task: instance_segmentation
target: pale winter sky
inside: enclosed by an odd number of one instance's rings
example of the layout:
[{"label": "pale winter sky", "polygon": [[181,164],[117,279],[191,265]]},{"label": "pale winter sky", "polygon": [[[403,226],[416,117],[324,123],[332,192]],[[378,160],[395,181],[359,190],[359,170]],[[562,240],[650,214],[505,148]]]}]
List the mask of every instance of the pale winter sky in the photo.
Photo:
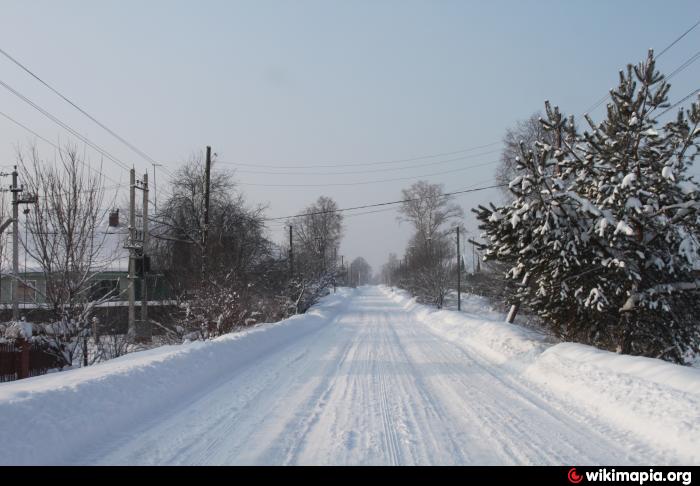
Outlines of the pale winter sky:
[{"label": "pale winter sky", "polygon": [[[250,202],[269,204],[268,217],[292,215],[323,194],[333,197],[341,208],[399,199],[401,189],[427,173],[429,181],[443,183],[447,191],[492,184],[498,145],[454,155],[419,159],[403,163],[303,169],[291,167],[310,165],[367,164],[447,153],[499,142],[506,127],[540,109],[545,99],[579,116],[615,85],[618,69],[643,59],[649,46],[659,51],[700,19],[698,0],[665,2],[651,1],[332,1],[140,1],[0,0],[0,46],[122,136],[172,171],[192,153],[210,144],[221,162],[239,164],[236,178]],[[0,80],[42,106],[117,158],[143,172],[151,166],[8,61],[0,57]],[[391,251],[401,254],[410,231],[397,223],[395,210],[347,217],[342,253],[350,259],[362,254],[377,270]],[[69,135],[0,86],[0,110],[52,141],[70,141]],[[0,115],[0,166],[12,165],[17,146],[35,139]],[[700,27],[681,40],[659,60],[659,68],[668,74],[699,51]],[[699,86],[700,62],[696,62],[672,78],[671,101],[678,100]],[[460,197],[469,230],[476,232],[469,207],[500,197],[497,189]],[[102,170],[112,178],[127,181],[127,171],[105,159]],[[165,197],[166,175],[158,173],[159,197]],[[39,141],[43,154],[53,159],[53,148]],[[271,232],[280,241],[283,228],[273,224]],[[99,154],[86,150],[93,164],[100,165]],[[249,171],[288,172],[272,176]],[[410,180],[363,183],[400,177]],[[592,113],[599,120],[601,108]]]}]

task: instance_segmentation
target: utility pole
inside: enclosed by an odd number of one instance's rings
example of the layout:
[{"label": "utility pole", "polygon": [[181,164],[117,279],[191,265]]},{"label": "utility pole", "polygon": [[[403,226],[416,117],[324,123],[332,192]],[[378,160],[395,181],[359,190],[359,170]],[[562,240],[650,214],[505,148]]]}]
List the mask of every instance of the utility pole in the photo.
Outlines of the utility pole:
[{"label": "utility pole", "polygon": [[[23,199],[19,198],[19,193],[23,192],[23,187],[18,185],[18,173],[16,165],[12,173],[12,185],[10,189],[12,193],[12,200],[13,212],[12,219],[13,233],[12,237],[13,245],[13,276],[11,288],[12,288],[12,317],[13,321],[19,320],[19,283],[20,279],[19,272],[19,230],[18,226],[19,218],[19,204],[31,204],[36,203],[38,199],[35,194]],[[7,222],[5,222],[2,228],[6,227]]]},{"label": "utility pole", "polygon": [[458,311],[461,311],[461,264],[460,241],[460,228],[461,227],[457,226],[456,230],[457,242],[456,240],[457,246],[457,295]]},{"label": "utility pole", "polygon": [[17,168],[15,165],[12,175],[12,185],[11,189],[12,195],[12,207],[13,213],[12,217],[13,233],[12,237],[13,245],[13,277],[12,290],[12,317],[13,321],[19,321],[19,276],[18,233],[18,206],[19,202],[18,197],[19,192],[22,192],[22,189],[18,187],[18,175]]},{"label": "utility pole", "polygon": [[290,223],[289,228],[289,268],[290,278],[293,278],[294,274],[294,263],[293,240],[293,227]]},{"label": "utility pole", "polygon": [[[510,310],[507,316],[506,323],[512,324],[519,310],[520,304],[519,300],[512,305]],[[528,285],[530,274],[526,273],[520,285],[522,288]]]},{"label": "utility pole", "polygon": [[206,273],[207,240],[208,236],[209,215],[210,195],[210,180],[211,158],[211,147],[207,145],[206,150],[205,181],[205,191],[204,196],[205,200],[204,215],[204,223],[202,243],[202,266],[201,271],[203,280]]},{"label": "utility pole", "polygon": [[473,259],[473,263],[472,272],[474,275],[476,272],[476,255],[475,248],[475,244],[472,240]]},{"label": "utility pole", "polygon": [[136,277],[135,273],[136,258],[135,260],[136,242],[136,225],[135,218],[136,214],[135,207],[135,192],[136,188],[135,169],[130,169],[130,191],[128,239],[127,246],[129,253],[128,278],[128,321],[129,335],[134,338],[137,334],[135,318],[135,281]]},{"label": "utility pole", "polygon": [[148,325],[148,303],[147,280],[147,273],[148,267],[147,262],[149,258],[148,253],[148,212],[149,200],[148,175],[146,171],[143,177],[142,186],[143,199],[142,206],[143,213],[142,218],[142,257],[141,269],[142,275],[141,280],[142,284],[141,289],[142,293],[141,316],[141,322],[144,327],[143,331],[150,337],[150,328]]},{"label": "utility pole", "polygon": [[[148,299],[147,284],[147,273],[149,258],[147,254],[148,234],[148,191],[148,173],[144,174],[142,181],[136,181],[135,169],[131,168],[130,173],[130,190],[128,240],[124,247],[129,250],[128,285],[128,312],[129,334],[134,340],[147,342],[151,340],[151,330],[148,319],[147,303]],[[136,189],[141,190],[143,194],[142,221],[140,231],[137,226],[136,213]],[[136,298],[135,285],[137,278],[141,278],[141,318],[137,322],[135,304]],[[139,271],[137,276],[137,263],[139,263]]]}]

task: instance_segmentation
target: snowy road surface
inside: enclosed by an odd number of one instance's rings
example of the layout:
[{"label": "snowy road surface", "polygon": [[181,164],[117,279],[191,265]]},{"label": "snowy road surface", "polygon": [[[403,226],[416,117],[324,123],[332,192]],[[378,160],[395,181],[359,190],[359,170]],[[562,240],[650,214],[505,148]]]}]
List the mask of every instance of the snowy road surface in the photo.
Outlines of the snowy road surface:
[{"label": "snowy road surface", "polygon": [[584,464],[648,462],[659,457],[622,433],[618,433],[543,397],[541,390],[533,389],[509,379],[500,370],[431,333],[377,287],[366,287],[350,295],[344,311],[317,331],[273,353],[262,356],[245,369],[233,369],[225,382],[186,403],[178,404],[152,422],[140,424],[75,460],[82,463],[115,464]]}]

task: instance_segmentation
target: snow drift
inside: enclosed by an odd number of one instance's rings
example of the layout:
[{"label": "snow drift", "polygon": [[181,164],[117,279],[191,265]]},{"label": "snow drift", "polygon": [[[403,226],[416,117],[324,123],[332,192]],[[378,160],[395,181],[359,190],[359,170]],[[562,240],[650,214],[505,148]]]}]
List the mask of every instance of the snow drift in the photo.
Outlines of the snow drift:
[{"label": "snow drift", "polygon": [[543,394],[554,394],[563,407],[581,411],[584,415],[597,417],[613,426],[627,430],[650,444],[659,445],[674,451],[678,457],[694,465],[700,462],[700,369],[676,365],[657,359],[617,354],[576,343],[558,343],[535,331],[504,323],[503,316],[488,311],[487,301],[479,297],[469,296],[465,299],[462,313],[440,310],[419,304],[404,291],[384,288],[385,294],[411,312],[435,334],[482,356],[488,363],[506,370],[514,381],[526,380],[541,389]]},{"label": "snow drift", "polygon": [[14,465],[71,463],[72,454],[83,451],[105,436],[116,435],[130,424],[147,422],[179,403],[185,403],[230,377],[230,369],[243,368],[259,356],[287,346],[330,323],[344,307],[344,290],[340,288],[337,294],[327,296],[316,306],[303,315],[295,316],[275,324],[264,324],[240,333],[227,335],[211,341],[161,347],[128,355],[94,366],[7,383],[0,386],[0,442],[3,446],[0,464]]}]

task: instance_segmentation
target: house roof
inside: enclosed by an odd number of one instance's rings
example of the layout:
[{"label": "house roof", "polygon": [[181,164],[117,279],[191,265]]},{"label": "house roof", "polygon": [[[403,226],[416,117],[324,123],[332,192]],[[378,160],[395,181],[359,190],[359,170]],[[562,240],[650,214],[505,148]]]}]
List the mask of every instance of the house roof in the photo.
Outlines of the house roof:
[{"label": "house roof", "polygon": [[[124,218],[120,215],[119,225],[115,227],[109,226],[109,217],[105,218],[96,231],[93,240],[96,250],[93,265],[95,271],[105,271],[128,272],[129,251],[123,247],[127,238],[127,224]],[[36,254],[37,245],[30,232],[26,231],[25,223],[20,217],[19,230],[20,243],[19,248],[19,266],[20,272],[38,272],[43,271],[38,261],[32,257],[32,253]],[[6,236],[2,250],[2,266],[5,274],[12,266],[12,259],[11,226],[6,232]],[[28,253],[25,249],[25,245],[31,249]]]}]

